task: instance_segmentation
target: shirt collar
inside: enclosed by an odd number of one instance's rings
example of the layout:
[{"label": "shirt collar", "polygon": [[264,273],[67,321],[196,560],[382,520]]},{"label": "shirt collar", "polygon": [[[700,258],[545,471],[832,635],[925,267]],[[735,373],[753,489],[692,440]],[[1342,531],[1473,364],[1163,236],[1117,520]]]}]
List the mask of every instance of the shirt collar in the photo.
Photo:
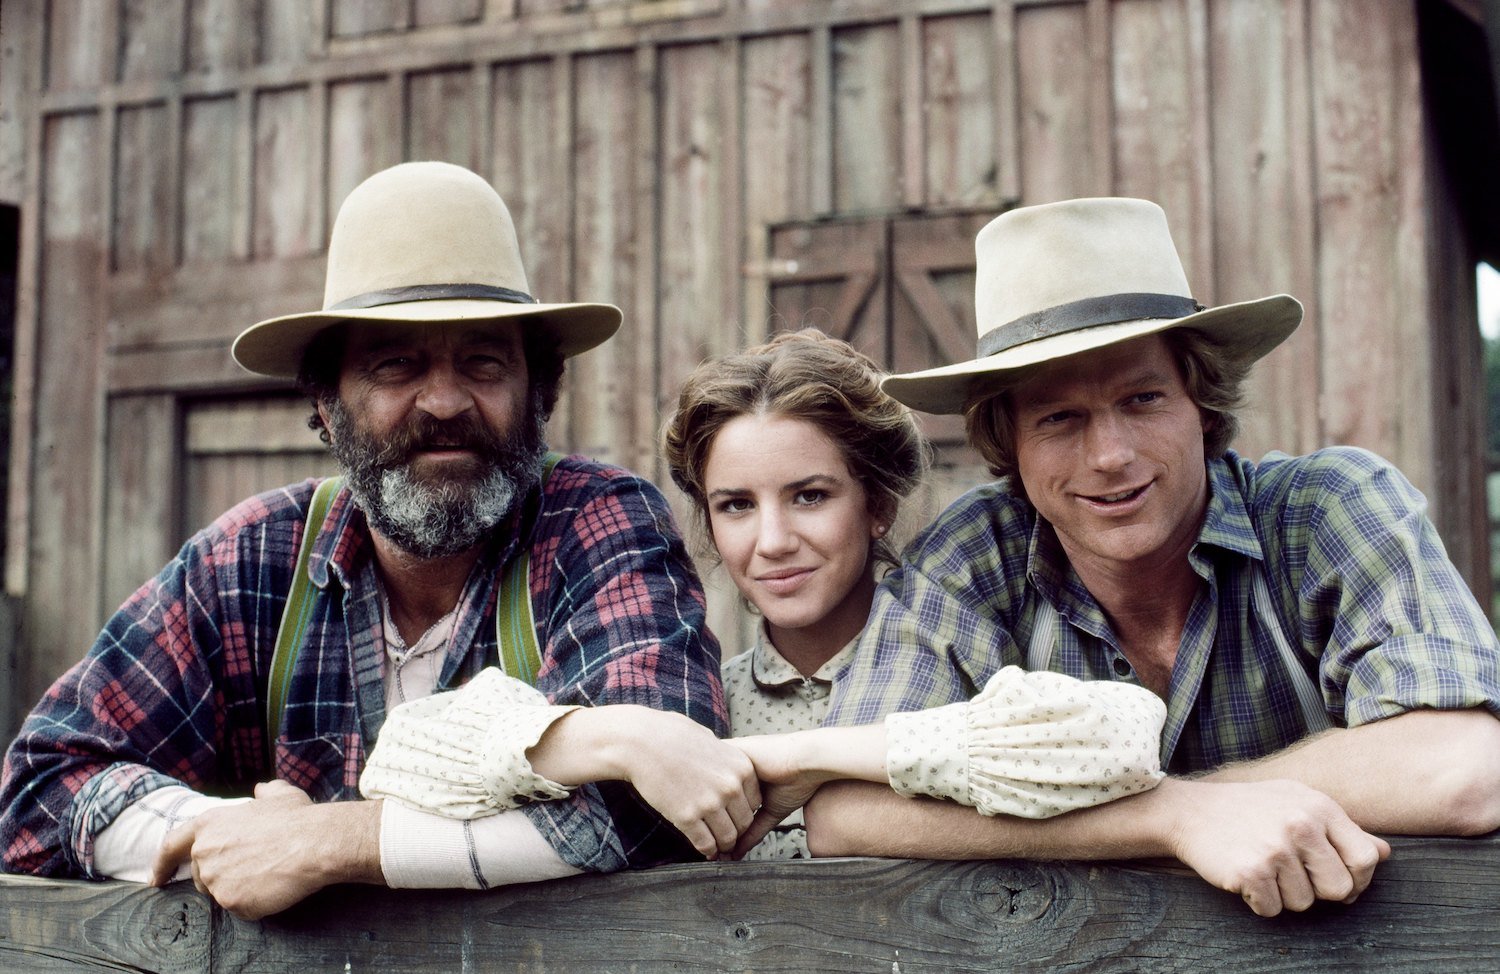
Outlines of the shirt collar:
[{"label": "shirt collar", "polygon": [[1206,516],[1195,547],[1213,546],[1257,560],[1264,560],[1264,554],[1245,503],[1245,485],[1241,482],[1239,457],[1232,451],[1227,451],[1223,458],[1209,461],[1207,465],[1210,496]]},{"label": "shirt collar", "polygon": [[754,681],[761,689],[770,689],[799,683],[807,679],[830,685],[836,676],[853,656],[858,642],[857,636],[843,647],[810,677],[806,677],[776,650],[769,637],[763,620],[757,628],[756,639],[751,658],[751,674]]},{"label": "shirt collar", "polygon": [[342,483],[330,505],[309,559],[309,577],[319,589],[327,588],[331,578],[335,576],[342,587],[348,589],[359,565],[360,555],[372,544],[363,513],[354,502],[347,486]]}]

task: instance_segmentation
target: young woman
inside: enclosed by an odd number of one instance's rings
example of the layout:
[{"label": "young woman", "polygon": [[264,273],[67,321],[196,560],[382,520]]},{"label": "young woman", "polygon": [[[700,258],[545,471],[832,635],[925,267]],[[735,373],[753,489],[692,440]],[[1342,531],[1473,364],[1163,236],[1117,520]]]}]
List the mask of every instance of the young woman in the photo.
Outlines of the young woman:
[{"label": "young woman", "polygon": [[[734,737],[783,733],[818,727],[826,713],[833,679],[850,657],[870,609],[880,563],[895,562],[886,540],[902,502],[919,484],[927,463],[927,447],[909,410],[879,390],[881,371],[850,345],[811,329],[778,335],[769,343],[701,364],[686,380],[664,434],[664,451],[674,483],[687,495],[732,582],[762,620],[751,648],[723,663],[723,677]],[[795,813],[752,852],[750,858],[800,858],[808,855],[800,813]]]},{"label": "young woman", "polygon": [[[360,783],[364,794],[466,819],[540,798],[557,798],[588,782],[623,776],[709,858],[731,851],[752,858],[798,858],[810,855],[797,808],[820,782],[837,776],[888,782],[900,793],[953,799],[988,813],[1043,817],[1149,789],[1160,779],[1156,745],[1166,708],[1148,690],[1116,683],[1084,684],[1057,674],[1003,669],[973,700],[864,727],[820,729],[833,681],[854,652],[873,599],[879,564],[894,561],[886,544],[901,501],[919,484],[928,451],[908,409],[880,391],[881,371],[852,347],[812,329],[778,335],[766,344],[701,364],[686,381],[663,438],[671,475],[690,500],[735,586],[763,620],[752,647],[723,664],[733,746],[727,765],[746,761],[771,788],[764,794],[726,774],[720,802],[684,799],[683,777],[659,770],[685,736],[644,707],[552,708],[536,691],[489,670],[460,690],[398,707],[390,715]],[[624,738],[636,743],[625,757],[638,771],[597,757]],[[602,747],[581,735],[597,723]]]}]

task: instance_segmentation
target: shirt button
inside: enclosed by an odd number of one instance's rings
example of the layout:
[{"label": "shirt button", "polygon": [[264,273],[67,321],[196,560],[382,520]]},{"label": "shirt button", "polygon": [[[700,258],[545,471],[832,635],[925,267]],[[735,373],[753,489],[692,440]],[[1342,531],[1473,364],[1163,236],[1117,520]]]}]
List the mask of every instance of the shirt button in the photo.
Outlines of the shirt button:
[{"label": "shirt button", "polygon": [[1123,656],[1114,658],[1113,668],[1118,677],[1125,677],[1130,675],[1132,669],[1130,663]]}]

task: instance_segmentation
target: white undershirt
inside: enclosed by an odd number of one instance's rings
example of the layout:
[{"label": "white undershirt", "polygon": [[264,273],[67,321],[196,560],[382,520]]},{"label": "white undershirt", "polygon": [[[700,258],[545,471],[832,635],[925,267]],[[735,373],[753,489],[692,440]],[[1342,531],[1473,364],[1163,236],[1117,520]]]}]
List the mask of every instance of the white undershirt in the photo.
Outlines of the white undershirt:
[{"label": "white undershirt", "polygon": [[[564,877],[581,871],[563,862],[524,813],[516,809],[475,820],[461,821],[414,810],[389,800],[382,805],[380,840],[381,870],[390,888],[478,888]],[[149,881],[156,853],[168,831],[210,810],[242,803],[248,798],[221,799],[202,795],[182,785],[158,789],[122,810],[118,817],[94,838],[94,870],[104,877],[141,882]],[[400,702],[432,695],[456,620],[456,609],[439,620],[411,647],[404,646],[383,596],[381,600],[388,662],[384,677],[387,712]],[[190,865],[183,864],[174,878],[191,878]]]}]

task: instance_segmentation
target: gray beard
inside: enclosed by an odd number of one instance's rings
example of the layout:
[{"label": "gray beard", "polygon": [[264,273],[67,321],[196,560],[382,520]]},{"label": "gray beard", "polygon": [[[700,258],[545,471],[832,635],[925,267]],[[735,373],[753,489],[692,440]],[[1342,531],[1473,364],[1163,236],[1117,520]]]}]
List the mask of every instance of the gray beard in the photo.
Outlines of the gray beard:
[{"label": "gray beard", "polygon": [[[528,411],[504,437],[492,433],[477,420],[455,420],[444,423],[428,418],[410,423],[387,442],[380,443],[362,429],[337,398],[325,402],[331,439],[330,450],[344,471],[346,483],[372,529],[409,554],[425,560],[455,555],[475,546],[510,513],[517,502],[538,482],[544,450],[544,421],[536,393],[528,395]],[[479,453],[478,467],[441,480],[417,478],[411,466],[414,454],[432,434],[452,430],[444,439],[460,436],[460,442]]]}]

